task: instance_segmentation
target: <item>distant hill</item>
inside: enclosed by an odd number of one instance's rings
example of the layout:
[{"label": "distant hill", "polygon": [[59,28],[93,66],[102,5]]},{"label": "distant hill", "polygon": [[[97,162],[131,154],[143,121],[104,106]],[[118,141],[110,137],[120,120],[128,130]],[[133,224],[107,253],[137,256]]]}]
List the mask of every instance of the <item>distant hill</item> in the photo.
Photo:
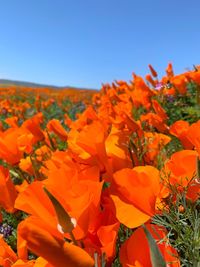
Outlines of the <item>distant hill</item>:
[{"label": "distant hill", "polygon": [[0,87],[15,86],[23,87],[36,88],[47,88],[60,89],[69,88],[67,89],[84,90],[94,90],[96,91],[98,89],[86,88],[81,88],[69,86],[61,86],[49,85],[36,83],[30,82],[20,81],[4,79],[0,79]]}]

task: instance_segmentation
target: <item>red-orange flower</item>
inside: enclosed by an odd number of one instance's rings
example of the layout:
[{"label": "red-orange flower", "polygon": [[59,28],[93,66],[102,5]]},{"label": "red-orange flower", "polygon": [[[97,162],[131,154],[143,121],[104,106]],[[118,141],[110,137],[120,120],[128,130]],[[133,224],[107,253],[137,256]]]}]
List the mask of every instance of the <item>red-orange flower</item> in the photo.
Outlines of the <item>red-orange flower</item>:
[{"label": "red-orange flower", "polygon": [[174,135],[175,136],[180,139],[180,140],[182,144],[185,149],[192,149],[194,145],[192,143],[189,139],[188,132],[188,131],[190,127],[188,121],[178,120],[170,126],[170,134]]},{"label": "red-orange flower", "polygon": [[11,248],[4,240],[2,235],[0,235],[0,266],[7,267],[11,267],[13,263],[17,260],[17,256]]},{"label": "red-orange flower", "polygon": [[195,147],[199,154],[200,156],[200,133],[199,135],[200,131],[200,120],[198,121],[197,122],[192,124],[189,128],[187,133],[187,137],[189,140]]},{"label": "red-orange flower", "polygon": [[[141,227],[135,230],[129,239],[125,241],[120,250],[120,260],[123,267],[149,267],[153,266],[151,262],[149,245],[143,229]],[[146,224],[148,230],[157,242],[158,247],[164,258],[168,267],[180,267],[180,263],[178,259],[178,255],[176,250],[171,246],[167,242],[166,237],[166,233],[165,229],[160,227],[156,225]]]},{"label": "red-orange flower", "polygon": [[160,188],[160,180],[159,171],[155,168],[151,166],[139,166],[132,169],[123,169],[115,173],[113,179],[113,187],[111,196],[114,202],[116,209],[116,216],[119,221],[128,227],[133,228],[141,225],[147,221],[155,214],[156,210],[156,203],[159,199]]},{"label": "red-orange flower", "polygon": [[197,173],[197,160],[198,154],[196,151],[190,150],[184,150],[176,152],[172,155],[170,159],[166,162],[162,171],[162,175],[164,184],[166,185],[166,189],[170,192],[170,188],[171,186],[175,186],[181,192],[185,190],[187,191],[186,197],[192,200],[192,201],[196,201],[198,199],[200,191],[200,185],[196,179],[195,180]]},{"label": "red-orange flower", "polygon": [[48,130],[53,132],[61,138],[61,139],[66,141],[68,136],[67,132],[61,124],[59,120],[55,119],[53,119],[49,121],[47,125]]},{"label": "red-orange flower", "polygon": [[12,182],[11,178],[10,178],[8,170],[2,167],[0,167],[0,202],[0,206],[7,210],[9,212],[14,212],[14,206],[15,200],[17,196],[17,192],[13,183]]},{"label": "red-orange flower", "polygon": [[79,267],[94,267],[94,261],[82,248],[78,247],[71,243],[66,242],[60,238],[54,236],[46,230],[45,225],[41,223],[37,218],[31,217],[23,221],[22,221],[18,227],[18,232],[19,230],[21,236],[26,240],[28,248],[34,253],[39,256],[41,256],[54,266],[59,267],[70,267],[74,266]]}]

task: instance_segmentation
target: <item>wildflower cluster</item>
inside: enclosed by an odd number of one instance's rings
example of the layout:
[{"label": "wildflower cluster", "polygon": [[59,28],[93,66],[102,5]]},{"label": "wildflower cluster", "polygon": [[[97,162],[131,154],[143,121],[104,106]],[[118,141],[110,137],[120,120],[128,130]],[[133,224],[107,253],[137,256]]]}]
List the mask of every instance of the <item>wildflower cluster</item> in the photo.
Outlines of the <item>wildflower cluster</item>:
[{"label": "wildflower cluster", "polygon": [[176,76],[170,63],[166,70],[166,76],[159,80],[156,70],[149,64],[150,73],[146,77],[146,81],[135,73],[131,82],[116,81],[111,84],[104,84],[99,92],[80,92],[76,93],[46,89],[1,88],[0,97],[0,209],[0,266],[11,267],[35,266],[56,267],[80,267],[121,266],[125,267],[170,266],[199,266],[200,260],[199,249],[200,245],[199,216],[200,173],[200,120],[199,101],[200,71],[197,66],[194,70]]}]

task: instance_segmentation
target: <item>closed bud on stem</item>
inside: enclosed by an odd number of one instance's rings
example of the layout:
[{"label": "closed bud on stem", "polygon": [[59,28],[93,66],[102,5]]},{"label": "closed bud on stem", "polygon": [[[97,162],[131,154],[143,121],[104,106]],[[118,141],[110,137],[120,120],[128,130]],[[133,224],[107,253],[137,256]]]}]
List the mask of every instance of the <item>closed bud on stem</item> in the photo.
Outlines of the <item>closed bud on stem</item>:
[{"label": "closed bud on stem", "polygon": [[153,77],[157,78],[157,73],[154,69],[150,63],[148,66]]}]

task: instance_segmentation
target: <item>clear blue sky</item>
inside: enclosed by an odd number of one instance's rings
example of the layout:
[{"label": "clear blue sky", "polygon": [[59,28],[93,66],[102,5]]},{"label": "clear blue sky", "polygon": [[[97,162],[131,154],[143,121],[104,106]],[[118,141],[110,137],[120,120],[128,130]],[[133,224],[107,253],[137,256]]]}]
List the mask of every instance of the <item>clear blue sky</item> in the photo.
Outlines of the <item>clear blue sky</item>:
[{"label": "clear blue sky", "polygon": [[100,88],[102,83],[111,82],[115,79],[123,79],[129,81],[133,71],[137,74],[143,76],[148,73],[148,64],[151,63],[162,75],[168,63],[172,61],[176,73],[181,73],[187,68],[192,68],[192,64],[200,64],[200,0],[194,0],[77,0],[0,0],[0,78],[5,78],[59,85],[67,85],[94,88]]}]

